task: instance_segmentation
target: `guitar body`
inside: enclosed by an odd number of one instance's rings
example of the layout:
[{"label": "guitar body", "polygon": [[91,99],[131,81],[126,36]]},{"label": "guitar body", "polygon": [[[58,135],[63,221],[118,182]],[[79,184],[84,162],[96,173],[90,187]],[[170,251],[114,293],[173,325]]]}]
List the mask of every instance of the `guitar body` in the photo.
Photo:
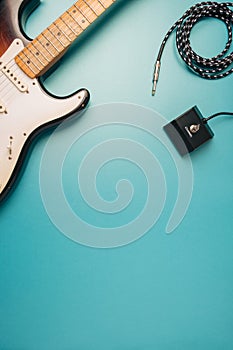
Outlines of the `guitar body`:
[{"label": "guitar body", "polygon": [[[23,41],[25,45],[27,44],[29,39],[26,36],[21,30],[22,26],[20,25],[19,18],[20,14],[24,13],[24,20],[26,20],[27,16],[39,5],[40,1],[34,1],[36,0],[31,1],[9,0],[0,0],[0,55],[1,57],[9,47],[12,42],[15,38],[19,38]],[[21,20],[23,21],[23,16]]]},{"label": "guitar body", "polygon": [[30,146],[34,138],[43,130],[49,127],[57,124],[85,108],[89,100],[89,93],[86,89],[82,89],[67,97],[59,98],[48,93],[43,87],[42,83],[37,78],[31,79],[21,70],[15,62],[15,56],[31,41],[24,32],[23,25],[30,13],[39,5],[40,1],[36,0],[0,0],[0,202],[5,198],[13,186],[19,174]]}]

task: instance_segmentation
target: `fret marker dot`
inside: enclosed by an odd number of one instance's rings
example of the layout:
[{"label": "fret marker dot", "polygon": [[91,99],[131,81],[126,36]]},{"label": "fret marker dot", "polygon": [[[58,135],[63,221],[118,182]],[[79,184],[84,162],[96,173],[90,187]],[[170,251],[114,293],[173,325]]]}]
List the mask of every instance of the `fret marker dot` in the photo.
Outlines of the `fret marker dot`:
[{"label": "fret marker dot", "polygon": [[82,23],[85,23],[85,20],[83,18]]}]

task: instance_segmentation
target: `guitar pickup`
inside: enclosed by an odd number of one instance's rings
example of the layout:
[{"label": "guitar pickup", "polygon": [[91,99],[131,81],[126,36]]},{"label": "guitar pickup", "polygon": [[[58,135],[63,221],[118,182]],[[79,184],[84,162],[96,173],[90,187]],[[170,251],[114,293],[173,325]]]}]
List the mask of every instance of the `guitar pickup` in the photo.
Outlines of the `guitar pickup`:
[{"label": "guitar pickup", "polygon": [[2,61],[0,61],[0,71],[13,83],[20,92],[27,92],[28,90],[28,86],[23,82],[17,76],[8,65],[4,64],[4,62]]}]

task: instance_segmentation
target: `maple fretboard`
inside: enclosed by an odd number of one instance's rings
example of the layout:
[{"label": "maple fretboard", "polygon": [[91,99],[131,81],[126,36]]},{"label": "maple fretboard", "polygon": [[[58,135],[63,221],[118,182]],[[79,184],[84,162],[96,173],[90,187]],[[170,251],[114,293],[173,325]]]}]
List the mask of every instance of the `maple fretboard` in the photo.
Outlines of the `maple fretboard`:
[{"label": "maple fretboard", "polygon": [[68,48],[87,27],[88,27],[112,5],[116,0],[79,0],[66,11],[56,20],[21,51],[15,58],[17,65],[23,70],[25,74],[31,78],[35,78],[44,74],[65,52]]}]

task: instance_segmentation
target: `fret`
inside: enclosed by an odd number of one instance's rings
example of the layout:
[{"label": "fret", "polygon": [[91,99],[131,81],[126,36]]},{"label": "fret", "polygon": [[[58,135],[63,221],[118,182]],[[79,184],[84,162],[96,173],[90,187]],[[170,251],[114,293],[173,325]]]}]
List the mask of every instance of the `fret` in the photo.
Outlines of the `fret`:
[{"label": "fret", "polygon": [[47,62],[51,62],[51,60],[57,55],[55,55],[50,51],[47,49],[46,45],[42,44],[44,43],[40,41],[39,37],[36,38],[36,39],[32,41],[32,44],[37,48],[40,53],[41,54],[49,61]]},{"label": "fret", "polygon": [[28,47],[33,54],[33,55],[37,57],[38,60],[45,66],[47,65],[50,60],[44,55],[42,50],[40,49],[42,48],[38,48],[37,42],[31,42],[28,46]]},{"label": "fret", "polygon": [[105,11],[104,5],[103,7],[102,5],[98,0],[86,0],[89,4],[92,1],[92,4],[88,6],[91,6],[94,10],[96,14],[97,12],[98,17],[99,16]]},{"label": "fret", "polygon": [[90,4],[88,0],[84,0],[85,2],[90,8],[96,16],[97,18],[99,16],[95,9],[92,5],[93,4]]},{"label": "fret", "polygon": [[111,5],[113,4],[114,0],[98,0],[105,9],[106,9]]},{"label": "fret", "polygon": [[56,48],[58,52],[62,52],[65,47],[57,36],[54,35],[52,29],[51,30],[52,26],[52,25],[48,27],[43,33],[47,40],[52,43],[52,45]]},{"label": "fret", "polygon": [[34,47],[32,43],[30,43],[27,47],[27,48],[30,52],[31,60],[35,61],[34,60],[36,59],[39,64],[41,70],[42,67],[43,68],[47,65],[48,61],[49,60],[47,60],[41,55],[40,54],[36,48]]},{"label": "fret", "polygon": [[79,10],[82,14],[87,20],[90,24],[91,23],[95,21],[97,17],[96,15],[89,6],[88,6],[86,1],[84,0],[79,0],[78,5],[79,3],[78,7],[79,5]]},{"label": "fret", "polygon": [[38,69],[32,64],[31,63],[26,56],[23,51],[17,56],[17,57],[20,63],[24,65],[25,70],[24,71],[27,75],[31,76],[32,74],[37,75],[40,70]]},{"label": "fret", "polygon": [[33,59],[33,56],[27,47],[21,54],[21,59],[27,66],[30,69],[34,72],[35,71],[39,71],[43,68],[45,67],[39,63],[34,61],[37,61]]},{"label": "fret", "polygon": [[67,23],[67,24],[73,31],[76,35],[77,36],[79,36],[83,31],[83,29],[78,25],[77,20],[76,22],[72,14],[67,11],[66,13],[62,15],[63,20]]},{"label": "fret", "polygon": [[60,27],[59,29],[58,24],[57,25],[55,21],[54,23],[49,26],[49,29],[50,31],[53,35],[59,42],[63,47],[67,47],[71,44],[71,40],[67,38],[67,37],[64,33],[61,26]]},{"label": "fret", "polygon": [[72,13],[72,15],[74,19],[80,27],[81,27],[84,31],[89,25],[90,24],[78,9],[79,8],[74,5],[73,5],[71,9],[67,11],[70,13]]},{"label": "fret", "polygon": [[41,42],[42,42],[44,46],[45,46],[47,51],[49,51],[49,53],[51,53],[53,57],[56,57],[59,52],[59,51],[53,43],[49,40],[47,38],[44,33],[43,31],[38,37],[40,41]]},{"label": "fret", "polygon": [[34,67],[38,70],[40,71],[41,70],[44,68],[44,65],[39,62],[39,61],[34,59],[34,57],[28,47],[27,46],[27,50],[24,51],[24,54],[27,60],[26,61],[26,62],[30,68]]},{"label": "fret", "polygon": [[97,1],[104,7],[105,10],[106,8],[102,1],[100,0]]},{"label": "fret", "polygon": [[47,38],[49,38],[51,42],[52,42],[54,46],[55,44],[56,49],[58,49],[58,51],[62,52],[64,47],[66,47],[62,42],[59,37],[60,33],[59,31],[59,35],[55,35],[57,34],[53,32],[54,26],[52,23],[47,29],[47,35],[46,33]]},{"label": "fret", "polygon": [[15,57],[15,61],[24,72],[27,75],[31,78],[37,77],[46,72],[51,66],[54,63],[62,56],[67,49],[80,34],[103,13],[116,1],[114,0],[78,0],[54,22],[30,43]]},{"label": "fret", "polygon": [[87,6],[88,6],[91,11],[95,16],[97,19],[98,16],[94,9],[93,8],[89,3],[88,0],[83,0]]},{"label": "fret", "polygon": [[72,29],[69,24],[69,23],[64,21],[62,17],[61,17],[56,21],[55,22],[56,24],[59,29],[62,30],[63,34],[72,42],[77,38],[77,34]]}]

